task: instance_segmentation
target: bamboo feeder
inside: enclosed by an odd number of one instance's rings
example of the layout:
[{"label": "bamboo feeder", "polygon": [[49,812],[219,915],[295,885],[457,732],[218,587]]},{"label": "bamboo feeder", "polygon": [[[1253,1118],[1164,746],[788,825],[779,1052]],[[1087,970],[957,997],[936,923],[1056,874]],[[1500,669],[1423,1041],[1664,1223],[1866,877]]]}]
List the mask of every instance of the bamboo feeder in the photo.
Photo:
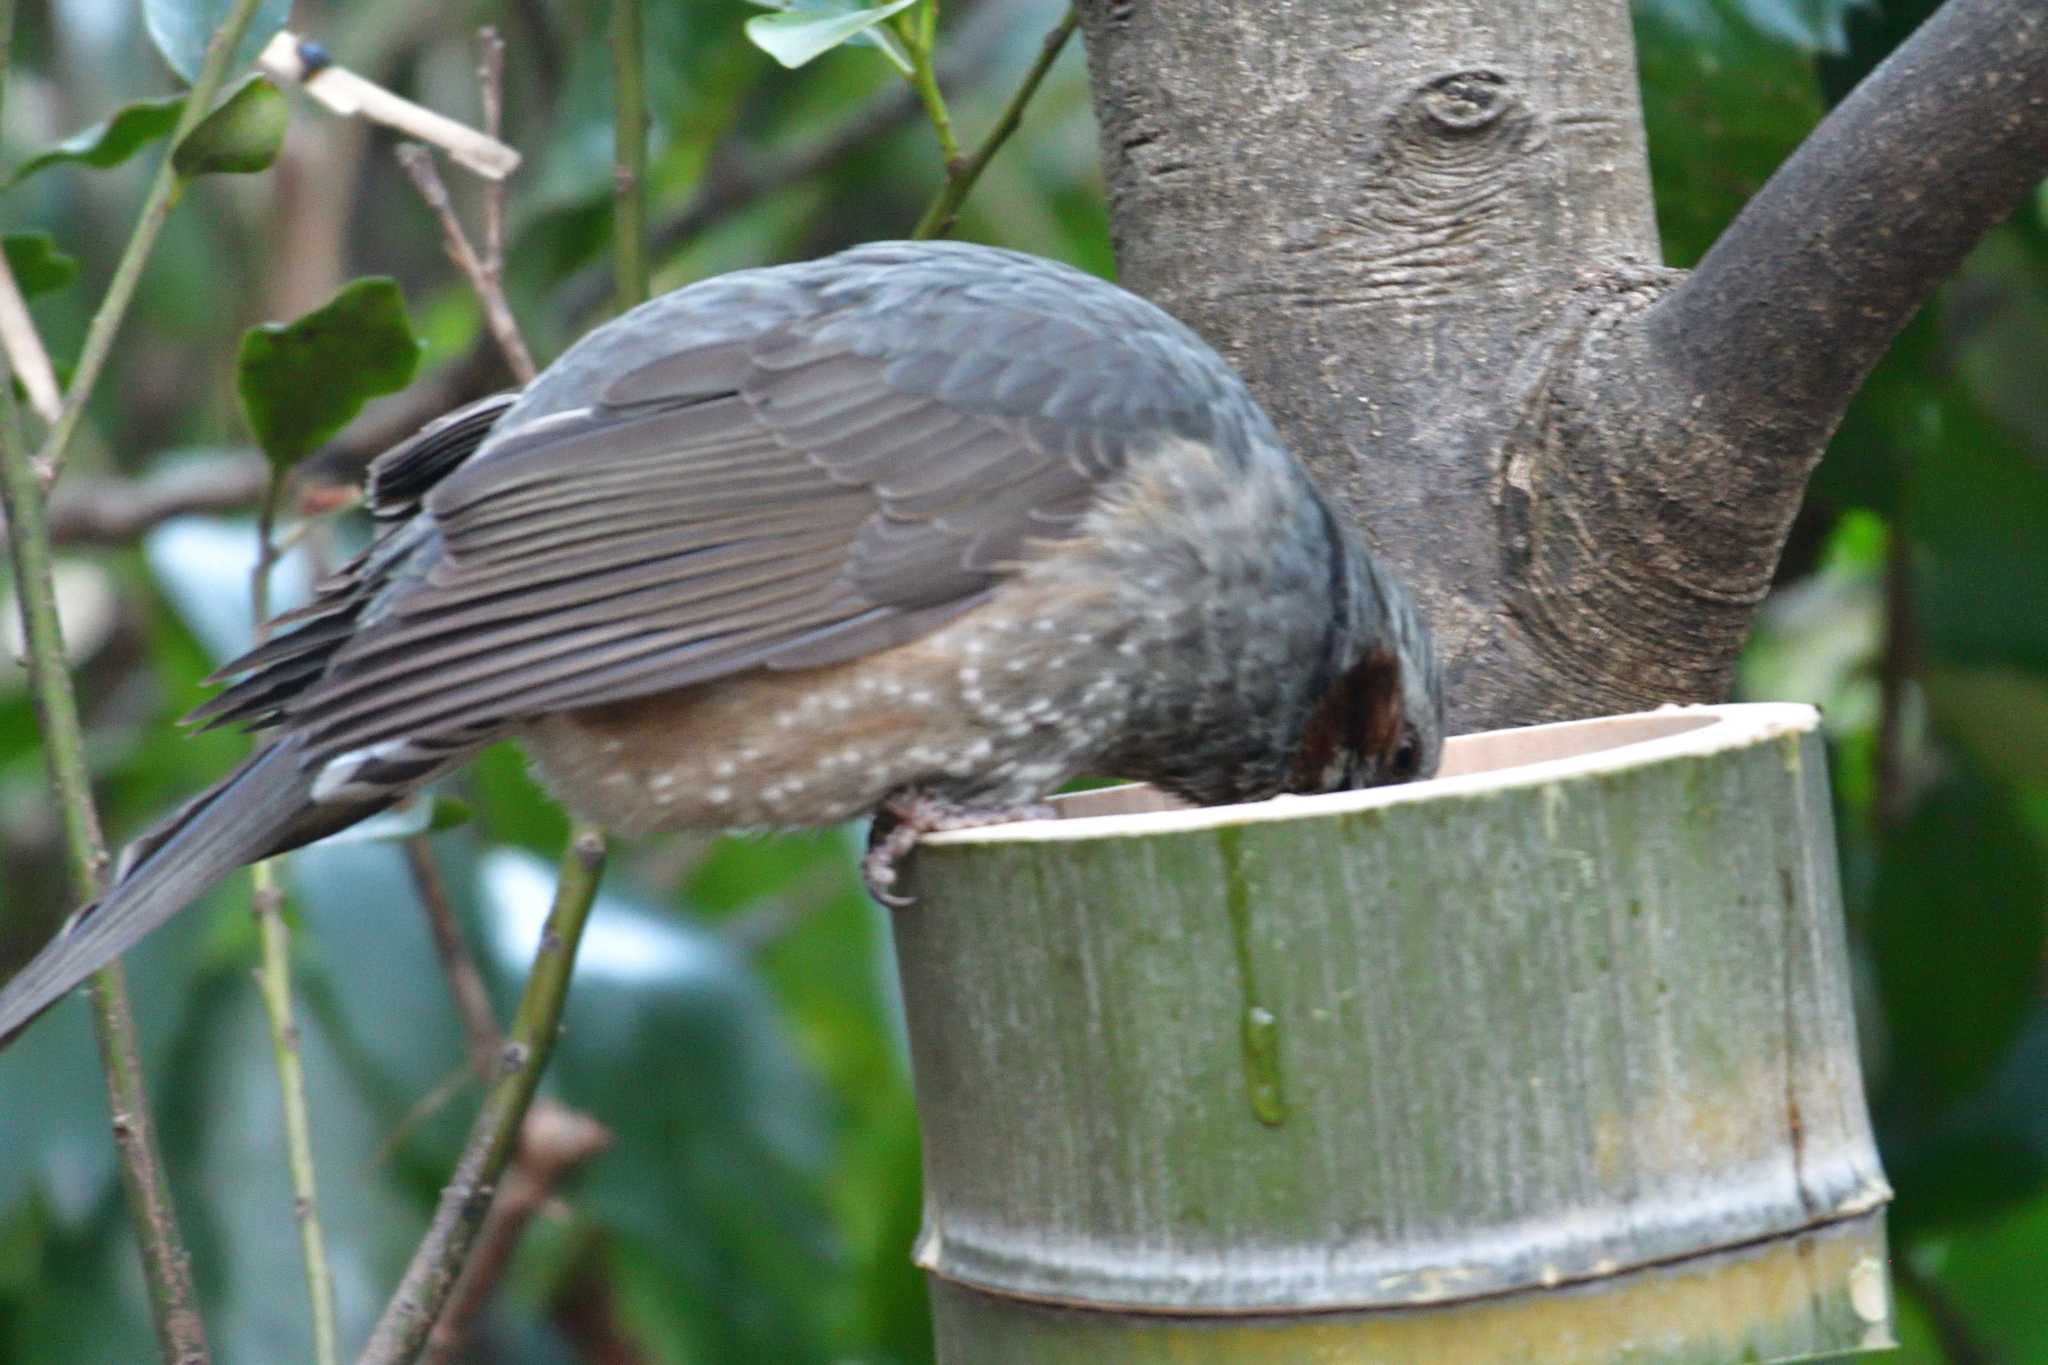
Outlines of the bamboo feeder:
[{"label": "bamboo feeder", "polygon": [[1121,788],[1062,799],[1061,818],[934,836],[914,859],[916,903],[894,917],[925,1143],[926,1212],[917,1261],[932,1273],[941,1359],[951,1365],[1528,1362],[1766,1362],[1891,1344],[1881,1213],[1889,1194],[1874,1153],[1857,1061],[1824,758],[1811,708],[1779,704],[1679,709],[1463,737],[1450,742],[1443,777],[1408,787],[1207,810],[1172,810],[1149,788]]}]

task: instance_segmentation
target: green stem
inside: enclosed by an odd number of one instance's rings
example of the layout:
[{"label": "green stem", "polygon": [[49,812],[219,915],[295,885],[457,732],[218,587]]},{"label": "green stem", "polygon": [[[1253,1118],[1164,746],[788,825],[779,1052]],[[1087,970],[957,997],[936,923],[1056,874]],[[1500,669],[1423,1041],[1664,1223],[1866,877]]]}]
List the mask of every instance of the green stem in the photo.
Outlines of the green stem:
[{"label": "green stem", "polygon": [[1020,125],[1023,111],[1078,26],[1078,14],[1071,6],[1059,24],[1046,36],[1039,55],[998,118],[971,156],[964,161],[949,157],[947,176],[911,235],[920,241],[950,232],[962,204],[998,150]]},{"label": "green stem", "polygon": [[910,16],[910,12],[896,16],[894,21],[897,33],[912,58],[911,83],[924,107],[938,139],[943,162],[949,179],[958,171],[960,154],[949,111],[936,79],[933,57],[934,45],[932,39],[936,9],[927,8],[923,22]]},{"label": "green stem", "polygon": [[581,936],[606,860],[604,833],[593,826],[577,825],[561,861],[556,892],[517,1013],[499,1061],[499,1073],[486,1096],[451,1180],[444,1190],[431,1224],[357,1365],[406,1365],[417,1356],[449,1296],[482,1224],[555,1041]]},{"label": "green stem", "polygon": [[227,75],[230,61],[253,19],[261,0],[235,0],[234,8],[210,40],[201,67],[171,135],[133,231],[91,323],[58,416],[38,453],[36,464],[45,490],[56,481],[66,452],[107,359],[155,241],[188,182],[174,170],[172,156],[183,137],[209,111]]},{"label": "green stem", "polygon": [[[28,644],[29,681],[37,710],[51,783],[63,817],[75,895],[84,902],[98,894],[107,859],[89,781],[75,696],[66,664],[54,590],[53,566],[43,492],[23,437],[8,367],[0,356],[0,509],[4,509],[18,601]],[[200,1365],[210,1359],[203,1323],[195,1306],[190,1270],[156,1143],[154,1120],[144,1084],[124,973],[117,961],[92,978],[90,998],[105,1078],[113,1138],[139,1248],[162,1359],[182,1365]]]},{"label": "green stem", "polygon": [[646,300],[650,292],[647,258],[646,194],[648,124],[643,71],[643,48],[640,0],[612,0],[611,46],[615,84],[615,165],[614,172],[616,301],[622,312]]},{"label": "green stem", "polygon": [[[316,1365],[338,1365],[338,1341],[333,1287],[318,1210],[317,1185],[299,1031],[293,1018],[288,927],[282,916],[283,895],[273,860],[266,859],[251,866],[251,908],[261,943],[261,965],[257,973],[278,1075],[294,1201],[308,1291]],[[271,575],[279,553],[274,531],[283,482],[273,468],[261,500],[257,526],[258,552],[250,583],[252,611],[259,639],[267,634]]]},{"label": "green stem", "polygon": [[316,1365],[336,1365],[339,1359],[333,1284],[319,1218],[316,1180],[298,1028],[293,1020],[290,979],[289,930],[281,914],[283,894],[277,883],[274,862],[267,859],[252,866],[252,911],[261,937],[262,965],[257,974],[279,1077],[296,1216],[309,1295]]}]

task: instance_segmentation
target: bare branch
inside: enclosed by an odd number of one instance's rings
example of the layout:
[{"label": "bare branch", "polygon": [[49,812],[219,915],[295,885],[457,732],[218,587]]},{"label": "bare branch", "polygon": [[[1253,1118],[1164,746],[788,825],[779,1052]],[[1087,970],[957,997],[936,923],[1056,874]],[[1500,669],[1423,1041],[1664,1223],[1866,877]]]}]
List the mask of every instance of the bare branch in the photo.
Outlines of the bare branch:
[{"label": "bare branch", "polygon": [[359,1360],[359,1365],[401,1365],[415,1358],[443,1307],[477,1237],[556,1038],[578,945],[606,858],[603,833],[590,827],[577,827],[561,860],[557,890],[509,1039],[501,1055],[499,1073],[472,1127],[470,1139],[443,1194],[431,1225]]},{"label": "bare branch", "polygon": [[1720,407],[1758,461],[1757,478],[1797,491],[1856,388],[1912,314],[1985,232],[2005,217],[2048,172],[2048,13],[2034,0],[1950,0],[1845,99],[1748,204],[1686,282],[1654,308],[1647,319],[1651,339],[1710,409]]},{"label": "bare branch", "polygon": [[[17,602],[28,643],[29,674],[53,793],[63,813],[74,892],[83,903],[101,890],[108,858],[89,779],[75,692],[65,662],[62,629],[57,615],[44,489],[22,436],[8,368],[0,357],[0,509],[11,532],[8,543]],[[190,1267],[161,1160],[141,1066],[123,968],[116,960],[92,977],[90,993],[116,1151],[162,1358],[177,1365],[202,1365],[211,1358],[193,1290]]]},{"label": "bare branch", "polygon": [[409,143],[395,149],[398,160],[442,226],[447,253],[469,281],[484,308],[488,325],[515,376],[523,384],[531,381],[537,370],[506,300],[496,272],[488,268],[469,242],[429,151],[421,145]]},{"label": "bare branch", "polygon": [[547,1099],[535,1104],[521,1126],[518,1148],[480,1233],[476,1250],[428,1339],[424,1360],[430,1365],[442,1365],[455,1358],[474,1321],[500,1279],[527,1224],[544,1209],[557,1187],[577,1168],[605,1152],[614,1140],[610,1130],[594,1119]]},{"label": "bare branch", "polygon": [[480,971],[462,935],[444,880],[425,834],[404,840],[403,848],[415,887],[426,914],[431,934],[467,1037],[473,1065],[479,1076],[488,1081],[502,1048],[502,1036]]},{"label": "bare branch", "polygon": [[991,160],[1021,123],[1022,113],[1078,26],[1078,13],[1071,5],[1060,22],[1044,37],[1039,54],[987,134],[969,157],[949,156],[945,180],[911,235],[917,239],[926,239],[950,232],[960,207]]}]

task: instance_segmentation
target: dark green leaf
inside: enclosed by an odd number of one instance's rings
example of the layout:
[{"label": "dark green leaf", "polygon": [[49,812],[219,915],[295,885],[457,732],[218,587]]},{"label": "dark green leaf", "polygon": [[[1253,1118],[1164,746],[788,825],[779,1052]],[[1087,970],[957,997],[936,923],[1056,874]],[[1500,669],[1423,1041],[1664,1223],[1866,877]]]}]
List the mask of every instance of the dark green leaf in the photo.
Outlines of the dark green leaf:
[{"label": "dark green leaf", "polygon": [[879,25],[918,0],[890,0],[870,8],[848,0],[823,0],[819,3],[778,5],[778,12],[749,19],[744,27],[749,39],[785,67],[798,68],[833,48],[861,37],[875,42],[900,66],[908,66],[897,45],[879,42]]},{"label": "dark green leaf", "polygon": [[250,75],[178,143],[173,152],[173,164],[179,175],[190,178],[208,174],[249,174],[267,169],[274,161],[281,146],[290,113],[283,94],[263,75]]},{"label": "dark green leaf", "polygon": [[400,287],[390,278],[370,277],[347,284],[326,305],[288,324],[264,324],[244,333],[237,364],[237,388],[252,432],[274,464],[287,469],[323,444],[353,418],[367,399],[404,388],[414,376],[421,348],[409,324]]},{"label": "dark green leaf", "polygon": [[77,259],[58,251],[51,233],[36,231],[5,235],[4,249],[8,267],[24,297],[30,298],[65,287],[76,277],[78,269]]},{"label": "dark green leaf", "polygon": [[182,97],[174,96],[163,99],[138,101],[123,106],[109,118],[84,129],[52,147],[29,158],[16,168],[6,183],[11,185],[49,166],[64,163],[77,163],[103,169],[123,162],[154,140],[168,135],[175,125],[184,102]]},{"label": "dark green leaf", "polygon": [[1955,777],[1923,799],[1906,826],[1890,835],[1882,848],[1871,912],[1870,934],[1890,1046],[1887,1092],[1906,1104],[1939,1105],[1967,1094],[1983,1083],[2010,1048],[2039,993],[2044,934],[2048,934],[2048,870],[2041,850],[2007,790],[1969,777]]},{"label": "dark green leaf", "polygon": [[[233,8],[234,0],[142,0],[144,19],[151,38],[172,69],[188,83],[194,81],[202,65],[207,44]],[[247,67],[289,18],[290,0],[263,0],[228,68],[232,72]]]},{"label": "dark green leaf", "polygon": [[1809,55],[1764,31],[1736,0],[1644,0],[1636,6],[1636,32],[1657,215],[1668,264],[1694,264],[1743,205],[1820,119],[1822,105]]}]

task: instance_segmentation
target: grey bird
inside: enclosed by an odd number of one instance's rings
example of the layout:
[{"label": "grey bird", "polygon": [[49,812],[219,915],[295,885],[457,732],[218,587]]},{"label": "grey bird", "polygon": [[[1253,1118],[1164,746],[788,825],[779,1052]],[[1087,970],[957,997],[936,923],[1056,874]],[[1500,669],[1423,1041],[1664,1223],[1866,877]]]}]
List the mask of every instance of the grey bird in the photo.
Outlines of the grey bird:
[{"label": "grey bird", "polygon": [[1192,331],[1139,297],[1082,272],[1018,253],[952,243],[874,243],[809,263],[735,272],[660,297],[591,332],[526,388],[451,413],[372,464],[367,494],[378,537],[221,677],[238,679],[192,717],[265,732],[263,748],[128,848],[112,885],[0,990],[2,1040],[238,866],[303,845],[384,809],[494,740],[516,735],[560,800],[614,830],[807,826],[879,812],[869,884],[886,895],[898,860],[922,830],[1008,817],[1083,772],[1142,779],[1201,805],[1352,788],[1430,775],[1444,729],[1438,665],[1415,604],[1318,491],[1235,373]]}]

